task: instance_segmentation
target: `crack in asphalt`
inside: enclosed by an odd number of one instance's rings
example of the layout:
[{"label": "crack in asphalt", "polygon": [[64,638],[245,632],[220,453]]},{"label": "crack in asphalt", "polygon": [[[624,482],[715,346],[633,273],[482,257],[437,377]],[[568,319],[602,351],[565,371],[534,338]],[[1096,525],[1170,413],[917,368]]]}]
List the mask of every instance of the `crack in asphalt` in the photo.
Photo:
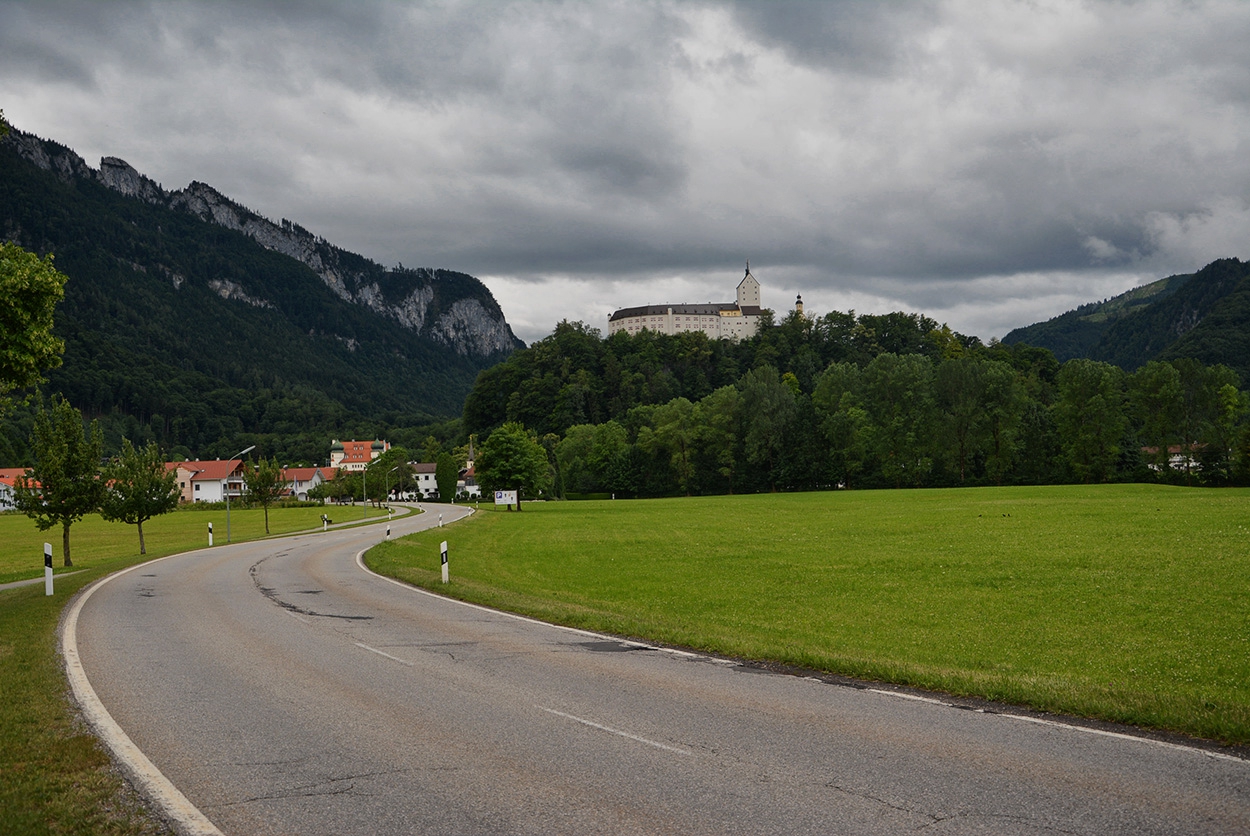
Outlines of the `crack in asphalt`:
[{"label": "crack in asphalt", "polygon": [[[351,621],[362,621],[373,620],[374,616],[368,615],[346,615],[318,612],[281,599],[277,591],[269,587],[264,586],[259,580],[258,573],[260,566],[271,557],[278,557],[283,556],[285,552],[263,558],[250,567],[249,573],[257,590],[270,601],[288,611],[312,617],[329,618]],[[304,591],[297,594],[311,594]]]},{"label": "crack in asphalt", "polygon": [[[322,797],[356,794],[356,780],[394,774],[403,774],[408,770],[383,770],[336,777],[331,777],[309,783],[294,786],[287,789],[267,794],[252,796],[234,801],[211,805],[215,808],[232,807],[261,801],[282,799]],[[353,782],[344,787],[333,786],[345,782]]]}]

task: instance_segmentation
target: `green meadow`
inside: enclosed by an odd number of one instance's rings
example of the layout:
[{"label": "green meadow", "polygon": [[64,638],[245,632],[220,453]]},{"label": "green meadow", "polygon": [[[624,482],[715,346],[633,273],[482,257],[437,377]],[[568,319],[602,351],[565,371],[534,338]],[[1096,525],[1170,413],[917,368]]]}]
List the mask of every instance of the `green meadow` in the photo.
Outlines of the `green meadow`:
[{"label": "green meadow", "polygon": [[[1250,492],[1139,485],[809,493],[648,500],[526,504],[521,513],[490,510],[460,524],[379,545],[367,554],[370,565],[390,575],[465,599],[578,627],[740,657],[1002,701],[1054,712],[1136,724],[1234,744],[1250,743]],[[438,542],[449,542],[451,584],[441,585]]]},{"label": "green meadow", "polygon": [[[55,596],[46,597],[43,583],[0,591],[0,834],[115,834],[119,836],[168,832],[124,786],[99,743],[75,716],[57,649],[57,626],[61,611],[74,593],[98,578],[141,561],[206,546],[208,521],[213,521],[215,544],[225,544],[225,511],[175,511],[144,524],[148,555],[140,558],[136,528],[90,516],[71,527],[72,569],[62,569],[60,527],[42,533],[25,515],[0,514],[0,582],[43,577],[43,542],[54,546]],[[271,508],[269,529],[276,535],[320,526],[321,507]],[[232,509],[230,517],[233,542],[264,537],[263,511]],[[359,508],[330,510],[335,522],[345,522],[365,513]],[[370,519],[383,518],[375,508]]]}]

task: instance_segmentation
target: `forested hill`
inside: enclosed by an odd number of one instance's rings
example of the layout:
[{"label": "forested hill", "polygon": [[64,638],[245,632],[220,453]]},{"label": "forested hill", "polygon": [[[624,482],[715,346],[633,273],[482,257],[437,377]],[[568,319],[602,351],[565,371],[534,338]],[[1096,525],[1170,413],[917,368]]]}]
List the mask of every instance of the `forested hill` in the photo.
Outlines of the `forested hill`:
[{"label": "forested hill", "polygon": [[[445,270],[386,268],[335,247],[287,221],[272,224],[200,184],[169,194],[118,160],[105,159],[98,173],[65,147],[15,131],[0,144],[0,236],[41,254],[54,253],[57,268],[70,278],[56,316],[56,332],[67,342],[63,366],[51,372],[44,393],[59,392],[89,417],[102,417],[111,440],[155,438],[168,450],[204,457],[229,454],[261,440],[263,453],[294,461],[322,461],[331,437],[362,435],[458,416],[476,376],[520,346],[487,288],[472,276]],[[22,464],[21,412],[3,435],[2,464]]]},{"label": "forested hill", "polygon": [[[505,421],[519,422],[539,434],[564,434],[571,426],[621,420],[634,407],[669,403],[673,398],[702,399],[721,387],[735,384],[746,372],[766,364],[790,376],[796,387],[809,393],[830,362],[866,363],[882,353],[919,354],[934,360],[982,348],[979,339],[959,334],[927,317],[912,313],[865,315],[834,311],[815,319],[792,313],[774,325],[770,311],[756,336],[738,342],[710,339],[699,331],[666,336],[645,330],[635,336],[621,331],[607,339],[582,323],[559,322],[553,334],[482,373],[464,405],[464,431],[484,437]],[[1055,364],[1050,353],[1021,346],[1017,362]]]},{"label": "forested hill", "polygon": [[1208,365],[1223,364],[1237,371],[1243,381],[1250,380],[1250,264],[1232,258],[1215,261],[1196,273],[1168,277],[1100,303],[1089,304],[1045,322],[1014,330],[1004,337],[1003,343],[1025,343],[1050,349],[1060,361],[1081,357],[1109,362],[1132,372],[1152,360],[1194,358]]}]

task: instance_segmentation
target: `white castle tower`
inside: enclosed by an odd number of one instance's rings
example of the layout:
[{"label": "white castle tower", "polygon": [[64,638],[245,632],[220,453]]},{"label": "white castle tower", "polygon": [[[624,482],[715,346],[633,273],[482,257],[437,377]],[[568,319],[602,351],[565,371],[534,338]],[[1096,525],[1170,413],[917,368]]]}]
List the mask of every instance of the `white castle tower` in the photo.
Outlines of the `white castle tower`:
[{"label": "white castle tower", "polygon": [[757,308],[761,306],[760,297],[761,286],[751,273],[748,259],[745,275],[737,287],[737,305],[741,308],[752,306]]}]

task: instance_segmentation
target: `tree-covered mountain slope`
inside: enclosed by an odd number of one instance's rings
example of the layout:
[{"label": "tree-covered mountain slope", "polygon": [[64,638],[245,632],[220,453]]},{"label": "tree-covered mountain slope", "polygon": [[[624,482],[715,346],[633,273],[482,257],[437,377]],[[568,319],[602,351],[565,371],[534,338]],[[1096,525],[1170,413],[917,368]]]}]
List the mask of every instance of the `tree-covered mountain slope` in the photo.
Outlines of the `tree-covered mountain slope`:
[{"label": "tree-covered mountain slope", "polygon": [[1080,357],[1088,357],[1115,322],[1173,294],[1192,275],[1186,274],[1173,276],[1144,285],[1102,302],[1088,303],[1049,320],[1013,330],[1002,339],[1006,343],[1022,343],[1047,348],[1052,351],[1060,362]]},{"label": "tree-covered mountain slope", "polygon": [[1100,303],[1088,304],[1055,318],[1010,332],[1003,338],[1003,343],[1024,343],[1050,349],[1060,361],[1081,357],[1110,362],[1132,372],[1151,360],[1195,358],[1208,365],[1223,364],[1239,372],[1243,381],[1250,380],[1250,263],[1231,258],[1218,260],[1192,274],[1171,276]]},{"label": "tree-covered mountain slope", "polygon": [[[274,225],[200,184],[169,194],[121,162],[107,158],[98,173],[65,147],[15,131],[0,144],[0,237],[42,254],[51,252],[69,280],[56,316],[56,333],[67,342],[63,365],[49,374],[45,392],[60,392],[90,417],[101,417],[136,434],[203,456],[231,454],[243,440],[266,438],[266,454],[283,453],[292,460],[321,460],[330,437],[457,416],[477,375],[520,346],[487,288],[471,276],[446,270],[386,268],[335,247],[287,221]],[[20,458],[21,450],[0,451],[0,458]]]}]

